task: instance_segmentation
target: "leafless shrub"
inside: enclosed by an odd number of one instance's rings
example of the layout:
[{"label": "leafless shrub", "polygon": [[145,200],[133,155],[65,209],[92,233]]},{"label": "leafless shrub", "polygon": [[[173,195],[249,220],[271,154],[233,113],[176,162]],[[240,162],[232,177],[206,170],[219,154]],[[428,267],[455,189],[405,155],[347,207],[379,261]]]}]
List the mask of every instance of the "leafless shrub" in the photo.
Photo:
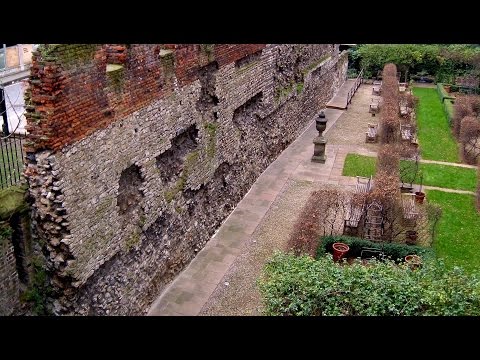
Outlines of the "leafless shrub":
[{"label": "leafless shrub", "polygon": [[480,145],[479,141],[480,135],[480,122],[477,118],[470,116],[466,116],[461,120],[460,134],[459,138],[462,145],[463,157],[466,162],[470,164],[477,164],[477,159],[480,155]]},{"label": "leafless shrub", "polygon": [[293,250],[296,255],[307,254],[314,256],[318,245],[318,241],[321,235],[333,234],[337,223],[343,221],[347,204],[347,198],[345,193],[335,188],[328,187],[313,192],[305,205],[302,209],[295,224],[287,245],[288,248]]},{"label": "leafless shrub", "polygon": [[475,113],[473,109],[473,104],[475,101],[472,96],[458,96],[455,101],[454,108],[453,127],[453,131],[454,135],[458,138],[460,134],[461,122],[464,117],[471,116],[475,116]]},{"label": "leafless shrub", "polygon": [[394,144],[385,144],[380,147],[378,152],[377,163],[376,165],[377,171],[382,171],[392,175],[398,176],[400,158],[397,146]]},{"label": "leafless shrub", "polygon": [[367,203],[372,203],[374,200],[382,206],[383,225],[384,233],[384,240],[392,241],[398,234],[394,229],[398,228],[397,224],[402,220],[402,211],[400,201],[400,195],[398,169],[396,174],[392,174],[382,170],[377,170],[374,180],[374,187],[367,197]]}]

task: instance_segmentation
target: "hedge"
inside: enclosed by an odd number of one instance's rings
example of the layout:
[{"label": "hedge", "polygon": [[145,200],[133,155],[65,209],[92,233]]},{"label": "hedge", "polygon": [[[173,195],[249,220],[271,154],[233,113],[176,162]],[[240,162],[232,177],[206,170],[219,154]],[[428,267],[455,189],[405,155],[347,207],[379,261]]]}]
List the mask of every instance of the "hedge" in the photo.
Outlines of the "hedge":
[{"label": "hedge", "polygon": [[319,247],[317,249],[316,257],[317,259],[323,256],[327,253],[332,253],[332,245],[336,242],[341,242],[346,244],[351,248],[347,254],[348,257],[360,257],[363,249],[368,248],[379,250],[383,252],[386,257],[398,262],[403,260],[407,255],[413,254],[421,256],[423,258],[431,258],[435,255],[431,249],[418,246],[407,245],[403,244],[379,242],[372,242],[368,240],[354,237],[342,236],[327,236],[320,239]]},{"label": "hedge", "polygon": [[258,282],[264,306],[263,311],[264,315],[316,316],[346,316],[404,316],[439,315],[443,316],[462,315],[480,315],[480,280],[478,273],[470,275],[465,273],[462,268],[447,269],[441,260],[425,261],[421,268],[411,269],[405,264],[399,265],[390,260],[382,261],[370,261],[367,267],[359,260],[347,266],[333,262],[330,254],[317,260],[307,255],[299,257],[292,254],[286,254],[277,252],[266,265],[263,273]]},{"label": "hedge", "polygon": [[454,100],[450,99],[446,99],[443,103],[443,107],[450,127],[452,127],[453,123],[454,113]]},{"label": "hedge", "polygon": [[455,97],[449,95],[449,93],[444,89],[443,84],[444,83],[438,83],[437,86],[437,92],[442,102],[443,103],[445,99],[448,99],[455,100]]}]

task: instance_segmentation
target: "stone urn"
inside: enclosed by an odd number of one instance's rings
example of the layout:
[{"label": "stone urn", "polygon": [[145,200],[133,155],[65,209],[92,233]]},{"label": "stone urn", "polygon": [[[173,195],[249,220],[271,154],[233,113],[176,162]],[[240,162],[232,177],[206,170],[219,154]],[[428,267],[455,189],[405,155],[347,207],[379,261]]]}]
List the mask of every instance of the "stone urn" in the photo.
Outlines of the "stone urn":
[{"label": "stone urn", "polygon": [[322,110],[319,115],[316,119],[316,129],[319,133],[319,136],[322,136],[323,131],[325,131],[327,123],[327,119],[326,119],[324,111]]},{"label": "stone urn", "polygon": [[314,154],[312,157],[311,161],[321,163],[325,163],[326,159],[325,151],[326,141],[322,134],[324,130],[325,132],[327,121],[324,111],[322,110],[319,115],[316,119],[316,129],[319,133],[317,137],[313,140],[314,146]]}]

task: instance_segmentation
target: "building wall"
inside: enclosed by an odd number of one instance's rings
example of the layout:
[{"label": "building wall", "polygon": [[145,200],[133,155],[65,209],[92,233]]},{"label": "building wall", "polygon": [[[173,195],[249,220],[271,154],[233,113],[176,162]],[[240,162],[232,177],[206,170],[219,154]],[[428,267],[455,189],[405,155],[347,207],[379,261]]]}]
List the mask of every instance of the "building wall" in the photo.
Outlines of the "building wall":
[{"label": "building wall", "polygon": [[27,65],[31,64],[32,60],[32,52],[33,44],[17,44],[19,45],[8,47],[6,49],[6,67],[11,68],[20,67],[19,47],[23,55],[23,65]]},{"label": "building wall", "polygon": [[34,54],[27,111],[29,137],[26,173],[29,182],[38,237],[45,239],[53,287],[56,291],[55,312],[85,314],[143,314],[159,293],[205,244],[262,172],[305,128],[343,82],[346,76],[347,58],[334,44],[314,45],[291,45],[227,44],[181,45],[163,44],[159,45],[64,45],[42,48]]}]

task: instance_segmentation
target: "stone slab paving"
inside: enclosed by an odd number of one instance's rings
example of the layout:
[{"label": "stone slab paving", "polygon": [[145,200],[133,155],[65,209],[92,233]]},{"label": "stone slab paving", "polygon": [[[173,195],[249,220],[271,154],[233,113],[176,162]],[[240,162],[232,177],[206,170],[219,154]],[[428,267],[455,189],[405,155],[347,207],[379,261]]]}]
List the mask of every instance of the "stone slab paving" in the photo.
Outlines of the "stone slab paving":
[{"label": "stone slab paving", "polygon": [[[253,233],[286,183],[290,178],[296,180],[318,181],[338,185],[340,181],[346,184],[353,180],[340,179],[341,171],[340,164],[334,161],[340,153],[338,160],[344,159],[349,150],[344,150],[335,145],[326,147],[327,159],[325,164],[313,163],[309,160],[313,154],[313,139],[318,133],[315,128],[315,121],[312,121],[307,128],[260,176],[249,191],[225,221],[214,236],[190,263],[163,292],[150,308],[148,315],[198,315],[203,306],[217,286],[225,286],[221,281],[224,275],[241,252],[242,248],[250,239]],[[344,111],[336,109],[326,109],[325,113],[328,120],[326,132],[331,128]]]}]

